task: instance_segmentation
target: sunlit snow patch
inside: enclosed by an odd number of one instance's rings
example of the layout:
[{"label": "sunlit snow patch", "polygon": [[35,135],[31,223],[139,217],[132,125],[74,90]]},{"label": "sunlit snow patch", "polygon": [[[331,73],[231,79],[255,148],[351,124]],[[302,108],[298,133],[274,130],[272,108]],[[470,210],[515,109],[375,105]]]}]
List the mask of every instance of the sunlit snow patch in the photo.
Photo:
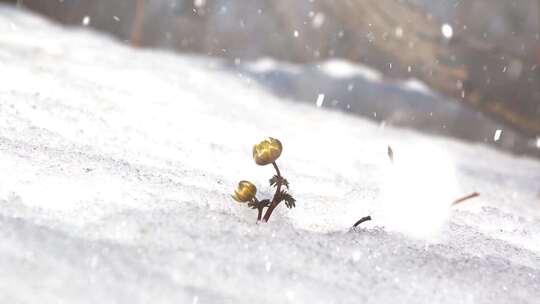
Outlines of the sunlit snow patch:
[{"label": "sunlit snow patch", "polygon": [[95,200],[99,198],[107,197],[108,202],[121,202],[125,204],[129,201],[123,194],[122,184],[117,181],[92,179],[86,180],[66,179],[59,177],[50,177],[22,184],[18,187],[14,187],[15,193],[19,193],[25,205],[31,207],[37,207],[45,210],[58,211],[73,211],[79,209],[82,203]]},{"label": "sunlit snow patch", "polygon": [[334,60],[329,60],[321,64],[320,69],[327,74],[334,77],[339,78],[361,76],[367,80],[374,81],[380,81],[382,78],[381,74],[375,70],[359,64],[355,64],[342,60],[332,59]]},{"label": "sunlit snow patch", "polygon": [[449,207],[451,203],[458,195],[454,164],[445,152],[438,148],[425,143],[417,143],[409,146],[394,147],[394,161],[386,166],[382,188],[382,199],[380,208],[376,212],[374,218],[388,229],[395,230],[417,238],[428,239],[436,238],[449,217]]},{"label": "sunlit snow patch", "polygon": [[424,94],[429,95],[433,94],[432,90],[423,82],[417,79],[408,79],[401,84],[400,87],[406,90],[419,92]]},{"label": "sunlit snow patch", "polygon": [[292,64],[288,64],[281,62],[277,62],[270,58],[263,58],[247,63],[246,68],[250,71],[260,73],[275,71],[285,71],[294,74],[301,72],[298,66]]}]

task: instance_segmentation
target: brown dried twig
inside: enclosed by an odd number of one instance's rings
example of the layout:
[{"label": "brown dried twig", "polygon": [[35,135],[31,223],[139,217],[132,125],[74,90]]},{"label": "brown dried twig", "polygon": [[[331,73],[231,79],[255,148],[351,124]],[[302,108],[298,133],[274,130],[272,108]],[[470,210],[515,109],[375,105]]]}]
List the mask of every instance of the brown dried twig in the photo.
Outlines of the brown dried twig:
[{"label": "brown dried twig", "polygon": [[479,196],[480,194],[478,192],[474,192],[468,195],[458,199],[453,202],[452,202],[451,206],[453,206],[468,200]]},{"label": "brown dried twig", "polygon": [[356,228],[358,226],[364,222],[372,220],[371,216],[366,216],[362,218],[355,223],[351,228],[352,229]]}]

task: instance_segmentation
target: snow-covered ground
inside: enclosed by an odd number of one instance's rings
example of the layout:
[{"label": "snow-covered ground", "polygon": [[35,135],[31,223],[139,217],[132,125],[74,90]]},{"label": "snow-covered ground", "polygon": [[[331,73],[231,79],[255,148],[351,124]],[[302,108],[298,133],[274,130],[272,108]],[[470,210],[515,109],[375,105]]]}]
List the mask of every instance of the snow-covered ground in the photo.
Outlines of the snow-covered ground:
[{"label": "snow-covered ground", "polygon": [[[223,68],[218,60],[131,49],[103,36],[83,30],[67,30],[21,11],[0,6],[0,271],[0,303],[451,303],[537,303],[540,299],[540,161],[528,158],[518,158],[481,145],[474,145],[376,124],[363,119],[277,98],[259,85]],[[262,194],[270,195],[266,180],[273,174],[270,167],[257,167],[251,158],[251,146],[268,135],[281,139],[285,148],[278,162],[290,183],[298,208],[289,211],[281,205],[268,224],[255,225],[253,212],[229,198],[241,178],[256,182]],[[482,196],[452,208],[448,206],[451,201],[476,190]],[[355,231],[347,231],[356,220],[370,213],[374,219]],[[394,149],[394,165],[387,158],[387,145]]]}]

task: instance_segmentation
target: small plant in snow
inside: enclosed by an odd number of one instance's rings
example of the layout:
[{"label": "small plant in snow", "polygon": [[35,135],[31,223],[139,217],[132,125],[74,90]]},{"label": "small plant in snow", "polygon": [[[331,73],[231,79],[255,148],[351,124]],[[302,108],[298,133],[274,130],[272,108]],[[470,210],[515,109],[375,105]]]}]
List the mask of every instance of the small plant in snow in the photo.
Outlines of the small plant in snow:
[{"label": "small plant in snow", "polygon": [[[276,162],[282,151],[282,145],[280,141],[272,137],[257,144],[253,148],[253,157],[257,165],[265,166],[271,164],[277,172],[269,181],[270,186],[277,188],[272,199],[266,199],[260,200],[256,198],[257,189],[255,185],[248,181],[240,181],[238,188],[232,196],[235,201],[242,203],[247,203],[247,206],[258,211],[257,221],[267,222],[275,208],[282,202],[290,209],[295,207],[295,199],[288,193],[289,185],[288,181],[282,176]],[[266,213],[264,211],[266,207]]]}]

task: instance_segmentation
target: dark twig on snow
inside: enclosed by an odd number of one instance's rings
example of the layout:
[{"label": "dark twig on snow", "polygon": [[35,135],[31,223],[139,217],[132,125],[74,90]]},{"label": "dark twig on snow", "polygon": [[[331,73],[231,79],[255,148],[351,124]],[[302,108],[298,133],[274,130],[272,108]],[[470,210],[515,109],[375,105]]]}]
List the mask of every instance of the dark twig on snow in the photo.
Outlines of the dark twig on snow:
[{"label": "dark twig on snow", "polygon": [[353,229],[360,225],[361,223],[372,220],[371,216],[366,216],[364,217],[359,220],[353,225],[351,229]]},{"label": "dark twig on snow", "polygon": [[454,201],[451,205],[456,205],[465,201],[471,199],[480,195],[478,192],[474,192],[464,197],[458,199]]}]

